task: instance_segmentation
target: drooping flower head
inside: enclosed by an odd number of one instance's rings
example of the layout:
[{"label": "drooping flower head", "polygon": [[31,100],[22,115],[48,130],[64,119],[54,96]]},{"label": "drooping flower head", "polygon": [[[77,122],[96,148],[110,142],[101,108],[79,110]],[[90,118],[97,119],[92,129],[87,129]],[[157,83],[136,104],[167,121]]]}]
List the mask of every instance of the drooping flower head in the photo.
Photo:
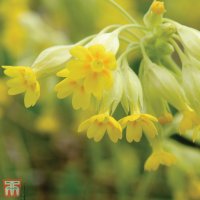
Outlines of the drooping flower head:
[{"label": "drooping flower head", "polygon": [[87,131],[87,136],[90,140],[91,139],[93,138],[96,142],[100,141],[103,137],[106,131],[107,131],[108,135],[112,142],[116,143],[119,139],[122,139],[122,130],[120,124],[112,117],[107,113],[102,113],[104,114],[100,114],[93,116],[80,124],[78,131],[79,132]]},{"label": "drooping flower head", "polygon": [[4,72],[7,76],[11,77],[11,80],[8,80],[7,83],[9,89],[8,91],[9,95],[15,95],[23,93],[25,93],[24,100],[25,107],[29,107],[34,106],[39,98],[40,94],[40,87],[39,83],[37,79],[36,73],[34,72],[32,68],[28,67],[20,66],[16,67],[6,66],[3,68],[5,68]]}]

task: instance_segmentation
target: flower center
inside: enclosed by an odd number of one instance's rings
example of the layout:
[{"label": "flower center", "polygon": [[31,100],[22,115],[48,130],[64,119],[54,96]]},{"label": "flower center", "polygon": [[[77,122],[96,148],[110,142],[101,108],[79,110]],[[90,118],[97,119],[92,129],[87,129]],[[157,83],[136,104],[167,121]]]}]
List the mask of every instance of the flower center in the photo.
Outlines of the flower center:
[{"label": "flower center", "polygon": [[36,85],[36,78],[34,73],[32,72],[27,72],[23,75],[24,83],[25,86],[28,90],[28,88],[34,90]]},{"label": "flower center", "polygon": [[96,60],[92,62],[92,70],[96,72],[101,72],[103,70],[104,66],[103,62],[100,60]]}]

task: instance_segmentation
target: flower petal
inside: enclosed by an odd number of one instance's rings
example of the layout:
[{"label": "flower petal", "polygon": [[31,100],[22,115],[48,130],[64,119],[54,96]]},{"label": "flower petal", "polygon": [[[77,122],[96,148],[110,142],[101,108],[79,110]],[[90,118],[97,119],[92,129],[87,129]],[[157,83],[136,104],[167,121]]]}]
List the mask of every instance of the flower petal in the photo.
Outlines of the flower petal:
[{"label": "flower petal", "polygon": [[142,134],[142,127],[138,124],[136,123],[138,122],[131,122],[133,123],[128,123],[128,125],[126,131],[126,138],[129,143],[134,142],[132,141],[139,142],[141,140]]},{"label": "flower petal", "polygon": [[144,132],[149,138],[153,139],[157,134],[157,130],[154,124],[149,120],[144,120],[146,121],[142,121],[140,122],[142,126]]},{"label": "flower petal", "polygon": [[77,46],[73,47],[70,51],[71,55],[78,59],[83,60],[81,61],[86,61],[91,60],[91,56],[89,50],[86,48],[82,46]]}]

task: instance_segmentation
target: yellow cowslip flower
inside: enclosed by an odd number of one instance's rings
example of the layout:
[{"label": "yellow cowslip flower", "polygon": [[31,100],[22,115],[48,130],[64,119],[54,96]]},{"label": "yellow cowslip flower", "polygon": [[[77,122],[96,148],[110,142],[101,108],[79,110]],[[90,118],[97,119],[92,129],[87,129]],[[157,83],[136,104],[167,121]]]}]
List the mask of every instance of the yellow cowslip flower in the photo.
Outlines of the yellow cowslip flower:
[{"label": "yellow cowslip flower", "polygon": [[195,200],[200,199],[200,180],[197,178],[192,178],[194,179],[189,181],[187,193],[189,198],[187,199],[190,199]]},{"label": "yellow cowslip flower", "polygon": [[68,69],[64,69],[57,73],[57,76],[66,78],[60,82],[55,86],[55,90],[57,93],[57,97],[60,99],[62,99],[72,94],[73,94],[72,99],[72,104],[75,110],[76,109],[80,109],[78,108],[86,109],[88,108],[90,104],[91,94],[86,91],[83,85],[83,79],[77,80],[69,78],[68,79],[69,71]]},{"label": "yellow cowslip flower", "polygon": [[162,115],[163,116],[158,117],[158,120],[160,124],[164,125],[169,123],[172,122],[173,118],[173,115],[171,113],[167,112]]},{"label": "yellow cowslip flower", "polygon": [[145,164],[145,170],[149,171],[153,171],[157,170],[160,165],[164,165],[169,166],[173,165],[176,161],[176,157],[172,154],[163,150],[158,150],[154,152],[153,152],[147,160]]},{"label": "yellow cowslip flower", "polygon": [[122,130],[120,124],[112,117],[107,113],[102,113],[104,114],[100,114],[93,116],[85,121],[81,123],[78,129],[78,132],[82,132],[87,130],[87,136],[90,140],[91,139],[93,138],[95,142],[96,142],[100,141],[103,137],[106,131],[107,131],[108,135],[112,142],[117,143],[118,139],[122,139]]},{"label": "yellow cowslip flower", "polygon": [[199,138],[200,130],[200,125],[199,125],[194,128],[192,138],[193,142],[194,142]]},{"label": "yellow cowslip flower", "polygon": [[61,125],[57,117],[54,115],[50,113],[45,113],[47,114],[44,114],[36,119],[35,124],[36,129],[40,132],[42,133],[53,134],[58,132],[60,128]]},{"label": "yellow cowslip flower", "polygon": [[198,126],[199,124],[200,126],[200,118],[195,111],[188,107],[186,110],[182,111],[183,117],[181,121],[179,126],[179,130],[181,134],[185,133],[188,130],[190,130]]},{"label": "yellow cowslip flower", "polygon": [[10,95],[16,95],[21,93],[25,93],[24,99],[24,103],[26,108],[33,106],[34,106],[39,98],[40,94],[40,85],[37,79],[37,76],[35,72],[29,67],[19,66],[15,67],[9,66],[5,66],[2,68],[5,68],[4,73],[6,75],[12,78],[9,81],[8,79],[7,84],[9,88],[8,93]]},{"label": "yellow cowslip flower", "polygon": [[115,56],[112,52],[107,52],[104,46],[102,45],[94,45],[87,48],[82,46],[78,46],[74,47],[70,50],[71,55],[74,56],[72,60],[68,62],[67,67],[70,73],[69,72],[69,77],[72,79],[77,79],[75,80],[83,79],[83,84],[86,91],[92,94],[97,98],[101,98],[103,90],[107,90],[111,88],[113,84],[113,76],[112,72],[116,69],[117,65],[116,61]]},{"label": "yellow cowslip flower", "polygon": [[120,125],[121,123],[122,128],[125,128],[126,126],[126,138],[128,142],[133,142],[131,141],[139,142],[141,139],[142,135],[142,131],[150,138],[154,138],[157,134],[157,130],[153,122],[158,122],[158,121],[154,116],[147,114],[132,114],[119,120]]}]

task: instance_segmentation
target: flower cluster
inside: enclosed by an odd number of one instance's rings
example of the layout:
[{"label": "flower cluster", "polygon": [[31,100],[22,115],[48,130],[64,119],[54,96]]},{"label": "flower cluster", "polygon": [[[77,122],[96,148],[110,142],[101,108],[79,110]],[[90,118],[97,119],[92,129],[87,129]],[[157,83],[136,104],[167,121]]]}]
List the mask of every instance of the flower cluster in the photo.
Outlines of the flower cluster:
[{"label": "flower cluster", "polygon": [[[96,114],[80,124],[78,132],[87,132],[87,137],[97,142],[101,140],[107,131],[110,140],[115,143],[123,138],[122,129],[126,129],[126,138],[128,142],[140,142],[143,133],[149,142],[153,150],[152,154],[148,159],[145,165],[145,170],[156,170],[160,164],[169,166],[175,163],[176,159],[174,155],[169,152],[162,146],[165,136],[164,131],[166,124],[172,123],[174,114],[180,115],[177,130],[181,134],[192,133],[192,140],[195,141],[198,137],[200,130],[200,91],[199,87],[200,81],[200,32],[163,17],[165,10],[164,3],[159,1],[154,1],[143,19],[144,23],[143,25],[138,24],[129,14],[125,14],[132,23],[124,25],[112,25],[107,27],[97,34],[84,39],[77,43],[72,45],[55,46],[45,50],[38,56],[31,67],[17,66],[19,67],[5,67],[4,73],[12,79],[8,81],[9,93],[11,96],[25,92],[24,103],[27,108],[35,105],[39,98],[40,94],[40,80],[45,76],[56,75],[62,79],[55,87],[57,97],[61,99],[72,95],[72,105],[74,109],[81,109],[86,110],[94,104]],[[142,57],[138,72],[129,66],[129,54],[138,51]],[[120,102],[126,114],[122,119],[117,120],[112,117]],[[176,52],[181,62],[181,67],[172,55]],[[125,49],[119,51],[121,41],[127,44]],[[127,32],[133,36],[128,39],[123,35]],[[177,111],[172,113],[172,108]]]}]

